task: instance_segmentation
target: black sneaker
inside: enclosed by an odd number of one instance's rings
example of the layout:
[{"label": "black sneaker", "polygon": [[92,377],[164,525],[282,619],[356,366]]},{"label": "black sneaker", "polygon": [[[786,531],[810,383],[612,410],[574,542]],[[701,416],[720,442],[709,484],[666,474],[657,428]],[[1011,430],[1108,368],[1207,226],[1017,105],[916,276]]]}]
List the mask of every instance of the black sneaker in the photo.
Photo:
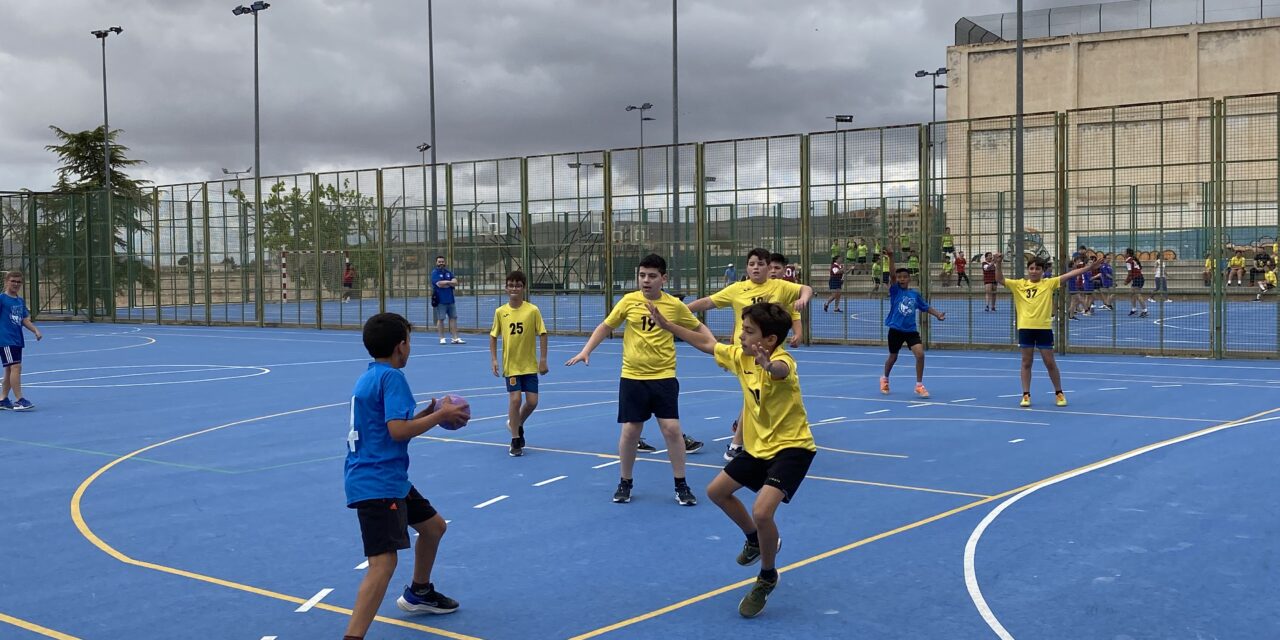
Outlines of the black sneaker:
[{"label": "black sneaker", "polygon": [[[752,565],[759,561],[760,557],[760,548],[758,544],[754,544],[747,540],[736,560],[739,565],[746,566]],[[782,547],[782,540],[779,536],[777,549],[780,551]]]},{"label": "black sneaker", "polygon": [[426,593],[415,593],[411,587],[406,587],[403,593],[397,600],[397,606],[405,612],[417,613],[448,614],[457,610],[459,606],[458,602],[436,591],[433,585],[429,585]]},{"label": "black sneaker", "polygon": [[519,457],[523,455],[524,441],[524,437],[518,437],[516,438],[512,438],[509,450],[509,456],[514,457]]},{"label": "black sneaker", "polygon": [[693,439],[687,435],[684,436],[685,449],[686,453],[694,453],[699,451],[704,447],[704,443]]},{"label": "black sneaker", "polygon": [[695,496],[687,484],[682,484],[675,487],[676,501],[682,506],[695,506],[697,501]]},{"label": "black sneaker", "polygon": [[617,488],[613,496],[613,502],[618,503],[629,503],[631,500],[631,491],[633,484],[633,480],[620,480]]},{"label": "black sneaker", "polygon": [[637,451],[644,452],[653,452],[657,451],[657,449],[643,440],[643,437],[637,441]]},{"label": "black sneaker", "polygon": [[743,446],[730,443],[727,447],[723,457],[725,461],[732,461],[737,455],[743,451]]}]

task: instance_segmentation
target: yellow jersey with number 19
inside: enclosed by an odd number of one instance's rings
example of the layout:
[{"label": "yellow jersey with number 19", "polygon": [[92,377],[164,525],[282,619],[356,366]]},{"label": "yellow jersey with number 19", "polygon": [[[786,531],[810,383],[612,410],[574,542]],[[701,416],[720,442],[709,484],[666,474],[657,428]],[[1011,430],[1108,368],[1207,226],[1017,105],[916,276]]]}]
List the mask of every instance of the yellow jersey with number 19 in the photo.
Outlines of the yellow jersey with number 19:
[{"label": "yellow jersey with number 19", "polygon": [[[623,295],[604,320],[605,324],[615,329],[625,322],[621,376],[628,379],[649,380],[672,378],[676,376],[674,337],[671,333],[658,327],[650,315],[647,306],[649,302],[639,290]],[[684,303],[664,291],[659,299],[652,301],[662,315],[675,324],[694,330],[701,324]]]},{"label": "yellow jersey with number 19", "polygon": [[793,321],[800,319],[801,315],[794,307],[794,303],[799,299],[803,289],[802,285],[779,279],[770,279],[758,285],[749,280],[732,284],[711,295],[710,299],[717,309],[732,305],[734,316],[734,327],[732,337],[732,344],[739,344],[742,325],[741,316],[743,309],[750,305],[762,302],[770,302],[778,304],[791,315]]},{"label": "yellow jersey with number 19", "polygon": [[1053,292],[1060,287],[1060,279],[1054,276],[1034,282],[1026,279],[1004,279],[1004,284],[1011,292],[1017,318],[1017,329],[1052,329]]}]

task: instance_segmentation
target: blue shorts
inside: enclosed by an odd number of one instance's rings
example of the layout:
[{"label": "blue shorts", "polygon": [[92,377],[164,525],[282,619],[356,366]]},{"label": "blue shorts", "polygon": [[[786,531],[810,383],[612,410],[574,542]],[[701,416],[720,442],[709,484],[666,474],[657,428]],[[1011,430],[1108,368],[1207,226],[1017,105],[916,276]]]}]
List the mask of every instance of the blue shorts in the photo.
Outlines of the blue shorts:
[{"label": "blue shorts", "polygon": [[22,361],[22,355],[23,347],[19,346],[5,346],[0,348],[0,363],[5,368],[15,364],[20,364]]},{"label": "blue shorts", "polygon": [[1052,329],[1017,329],[1019,348],[1052,349],[1054,345],[1054,338]]},{"label": "blue shorts", "polygon": [[434,320],[438,323],[442,321],[446,318],[453,319],[457,318],[456,303],[441,303],[433,308]]},{"label": "blue shorts", "polygon": [[522,392],[537,394],[539,390],[539,386],[538,373],[527,374],[505,377],[507,392]]}]

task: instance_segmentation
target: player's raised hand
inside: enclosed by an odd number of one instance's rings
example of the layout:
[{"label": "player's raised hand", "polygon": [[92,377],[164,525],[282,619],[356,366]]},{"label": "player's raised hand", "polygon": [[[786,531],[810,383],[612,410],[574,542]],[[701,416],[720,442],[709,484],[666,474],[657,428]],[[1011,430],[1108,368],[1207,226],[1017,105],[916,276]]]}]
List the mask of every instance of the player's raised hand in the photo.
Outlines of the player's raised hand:
[{"label": "player's raised hand", "polygon": [[802,311],[806,308],[808,301],[802,298],[798,298],[793,304],[793,308],[797,311]]},{"label": "player's raised hand", "polygon": [[566,360],[565,366],[572,366],[577,363],[581,362],[588,366],[589,366],[589,354],[584,351],[577,354],[567,361]]},{"label": "player's raised hand", "polygon": [[665,330],[669,330],[671,326],[670,320],[666,319],[652,302],[647,302],[646,305],[651,318],[655,324]]},{"label": "player's raised hand", "polygon": [[998,263],[1002,263],[1003,259],[1003,254],[998,252],[993,254],[992,258],[993,262]]},{"label": "player's raised hand", "polygon": [[751,353],[754,357],[756,363],[762,367],[767,367],[771,361],[768,353],[761,345],[757,344],[751,349]]},{"label": "player's raised hand", "polygon": [[938,311],[937,316],[936,316],[939,321],[945,321],[946,313],[947,312],[942,311]]}]

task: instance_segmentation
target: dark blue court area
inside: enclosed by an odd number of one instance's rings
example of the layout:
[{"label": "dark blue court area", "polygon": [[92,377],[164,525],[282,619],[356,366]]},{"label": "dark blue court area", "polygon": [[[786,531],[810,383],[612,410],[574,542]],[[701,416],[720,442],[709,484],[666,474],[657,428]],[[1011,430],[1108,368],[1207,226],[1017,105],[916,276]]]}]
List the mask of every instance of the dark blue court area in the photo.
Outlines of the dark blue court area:
[{"label": "dark blue court area", "polygon": [[[439,345],[434,331],[418,331],[406,375],[421,401],[453,391],[470,399],[474,418],[462,431],[430,431],[412,445],[411,479],[450,522],[433,575],[436,586],[462,604],[452,616],[409,616],[395,608],[395,595],[410,578],[412,554],[405,552],[369,638],[616,639],[911,638],[1273,638],[1280,635],[1274,541],[1280,520],[1272,495],[1280,479],[1280,362],[1085,355],[1059,356],[1069,405],[1057,408],[1043,366],[1036,360],[1032,408],[1019,408],[1018,355],[1008,352],[933,350],[927,355],[927,401],[913,395],[913,358],[905,351],[894,370],[890,395],[878,393],[884,348],[819,346],[794,349],[810,421],[820,450],[794,501],[779,510],[781,580],[761,618],[742,619],[736,606],[757,571],[734,563],[743,535],[701,492],[718,471],[741,396],[737,381],[702,354],[679,344],[682,424],[706,448],[689,456],[689,479],[701,500],[695,508],[676,504],[666,453],[639,454],[632,504],[610,502],[618,478],[616,405],[621,339],[605,341],[586,366],[563,367],[586,339],[554,336],[539,407],[527,424],[525,457],[507,457],[506,392],[489,370],[488,336],[465,333],[466,345]],[[34,412],[0,412],[1,526],[0,638],[220,638],[293,640],[341,637],[364,569],[356,516],[344,506],[342,479],[350,390],[369,360],[355,331],[45,323],[43,342],[28,338],[23,379]],[[1072,325],[1074,342],[1095,334],[1144,337],[1154,332],[1193,341],[1204,303],[1168,302],[1161,317],[1130,319],[1126,300],[1115,317],[1101,313]],[[878,300],[862,299],[837,322],[818,298],[814,331],[865,325],[869,338],[879,334]],[[1265,348],[1275,350],[1274,302],[1236,313]],[[593,328],[601,311],[535,300],[547,316]],[[942,296],[949,331],[983,315]],[[727,309],[710,315],[722,335],[732,319]],[[980,326],[1008,323],[1006,305]],[[358,324],[360,303],[336,304]],[[651,423],[645,439],[663,442]]]}]

